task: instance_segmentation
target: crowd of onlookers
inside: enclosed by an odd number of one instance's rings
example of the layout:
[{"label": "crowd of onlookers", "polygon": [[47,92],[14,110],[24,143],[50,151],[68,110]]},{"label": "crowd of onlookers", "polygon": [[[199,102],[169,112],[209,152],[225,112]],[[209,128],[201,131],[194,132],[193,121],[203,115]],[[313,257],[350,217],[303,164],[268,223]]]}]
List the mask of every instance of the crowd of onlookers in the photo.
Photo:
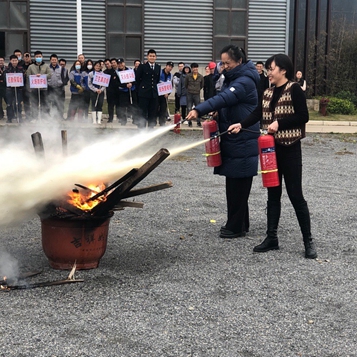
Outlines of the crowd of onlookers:
[{"label": "crowd of onlookers", "polygon": [[[113,122],[115,113],[120,124],[125,126],[129,117],[139,127],[153,127],[157,125],[163,126],[170,117],[168,98],[172,90],[175,100],[175,113],[179,112],[184,119],[189,111],[200,103],[202,93],[204,101],[219,93],[224,80],[223,69],[220,63],[210,62],[205,68],[205,75],[199,74],[199,65],[195,63],[187,64],[179,61],[176,73],[171,74],[175,63],[170,61],[162,68],[156,62],[156,52],[153,48],[147,52],[147,61],[134,60],[132,67],[127,67],[124,58],[113,58],[94,61],[85,58],[84,54],[79,54],[77,59],[70,67],[65,59],[59,57],[55,54],[51,55],[48,63],[45,62],[41,51],[35,51],[32,57],[30,52],[23,53],[16,49],[9,59],[9,63],[5,66],[5,58],[0,56],[0,119],[4,118],[3,102],[5,103],[7,123],[15,122],[35,122],[40,119],[46,121],[52,118],[60,120],[79,121],[87,122],[89,113],[91,108],[91,117],[90,122],[101,125],[104,100],[107,99],[108,123]],[[270,84],[265,71],[263,62],[256,62],[256,68],[261,78],[258,90],[259,98]],[[23,77],[23,85],[10,86],[7,82],[7,73],[21,73]],[[108,85],[100,85],[94,80],[97,73],[104,73],[109,77]],[[40,88],[32,85],[31,78],[46,78],[46,84]],[[122,81],[120,71],[133,71],[132,81]],[[169,83],[173,86],[160,94],[158,87],[158,83]],[[65,114],[66,85],[71,93],[68,109]],[[307,83],[301,78],[302,74],[298,71],[298,79],[305,91]],[[202,126],[199,117],[196,126]],[[192,122],[188,120],[188,125],[192,127]]]}]

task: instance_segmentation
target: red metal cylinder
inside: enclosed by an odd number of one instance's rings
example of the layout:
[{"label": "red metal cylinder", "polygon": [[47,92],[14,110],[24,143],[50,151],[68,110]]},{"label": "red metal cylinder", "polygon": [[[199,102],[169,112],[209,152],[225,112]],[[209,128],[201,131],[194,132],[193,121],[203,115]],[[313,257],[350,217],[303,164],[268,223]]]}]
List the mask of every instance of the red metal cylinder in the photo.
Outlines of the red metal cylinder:
[{"label": "red metal cylinder", "polygon": [[279,179],[275,148],[275,143],[273,135],[268,134],[266,135],[261,135],[258,139],[259,154],[260,158],[261,170],[263,185],[265,187],[274,187],[279,186]]},{"label": "red metal cylinder", "polygon": [[[176,114],[175,112],[174,119],[174,124],[179,123],[181,120],[181,116],[179,112],[177,112]],[[180,134],[180,124],[179,124],[175,126],[173,131],[178,134]]]},{"label": "red metal cylinder", "polygon": [[220,152],[220,142],[219,137],[214,137],[219,134],[218,131],[218,125],[216,121],[208,119],[204,121],[202,125],[203,131],[204,139],[215,138],[210,140],[205,143],[205,147],[207,162],[208,167],[216,167],[222,164]]}]

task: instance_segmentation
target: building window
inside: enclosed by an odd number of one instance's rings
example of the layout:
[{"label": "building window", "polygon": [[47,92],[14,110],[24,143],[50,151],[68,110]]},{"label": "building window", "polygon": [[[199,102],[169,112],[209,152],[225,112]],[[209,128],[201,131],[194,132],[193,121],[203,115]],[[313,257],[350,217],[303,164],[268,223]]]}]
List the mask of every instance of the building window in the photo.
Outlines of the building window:
[{"label": "building window", "polygon": [[213,44],[215,59],[218,60],[220,56],[220,51],[225,45],[233,44],[246,49],[247,35],[247,0],[214,0],[214,35]]},{"label": "building window", "polygon": [[28,49],[28,36],[27,38],[28,30],[28,0],[21,1],[19,0],[15,1],[9,0],[0,0],[0,55],[7,57],[13,53],[14,49],[19,49],[23,52]]},{"label": "building window", "polygon": [[143,27],[142,22],[143,0],[107,0],[107,44],[109,57],[123,57],[128,63],[138,58],[142,58],[142,47]]}]

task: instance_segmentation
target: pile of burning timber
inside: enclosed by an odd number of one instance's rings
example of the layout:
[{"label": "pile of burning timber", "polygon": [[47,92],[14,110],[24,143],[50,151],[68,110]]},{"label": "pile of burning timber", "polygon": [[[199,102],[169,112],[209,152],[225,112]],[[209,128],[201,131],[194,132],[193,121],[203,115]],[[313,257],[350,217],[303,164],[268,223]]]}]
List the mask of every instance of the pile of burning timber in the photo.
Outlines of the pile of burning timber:
[{"label": "pile of burning timber", "polygon": [[[126,174],[113,183],[104,188],[100,191],[96,188],[88,187],[81,184],[75,184],[76,188],[71,193],[72,200],[66,200],[64,199],[55,201],[47,205],[39,214],[41,219],[50,217],[54,217],[68,219],[79,219],[77,218],[89,219],[92,217],[102,217],[107,216],[112,211],[120,210],[126,207],[142,208],[144,204],[139,202],[125,201],[125,199],[152,192],[172,187],[172,182],[170,181],[137,189],[132,189],[148,175],[162,162],[171,154],[167,149],[162,148],[140,168],[133,168]],[[33,144],[35,151],[38,156],[44,156],[44,149],[41,134],[36,132],[32,137]],[[65,131],[62,131],[62,143],[63,153],[67,154],[67,136]]]}]

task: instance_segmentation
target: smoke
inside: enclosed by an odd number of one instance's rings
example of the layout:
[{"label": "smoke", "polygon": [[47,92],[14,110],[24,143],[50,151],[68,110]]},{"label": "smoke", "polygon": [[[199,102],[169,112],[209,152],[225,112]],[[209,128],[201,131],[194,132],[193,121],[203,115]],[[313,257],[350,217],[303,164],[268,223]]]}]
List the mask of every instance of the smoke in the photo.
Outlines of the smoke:
[{"label": "smoke", "polygon": [[[125,135],[120,135],[116,132],[110,135],[106,133],[93,135],[93,129],[68,129],[68,157],[62,155],[60,128],[46,129],[43,125],[37,129],[42,135],[45,151],[45,158],[40,158],[35,155],[31,142],[31,134],[37,130],[24,126],[7,129],[6,141],[0,142],[1,147],[0,164],[0,227],[33,217],[39,209],[55,199],[64,197],[73,188],[75,183],[86,185],[107,182],[111,183],[121,177],[133,168],[142,166],[161,146],[160,142],[152,143],[157,138],[173,129],[173,125],[147,131],[126,130]],[[173,149],[176,154],[198,145],[185,142],[181,149],[177,148]]]},{"label": "smoke", "polygon": [[9,279],[16,279],[19,275],[19,271],[18,262],[6,252],[4,252],[0,251],[0,280],[5,276]]}]

